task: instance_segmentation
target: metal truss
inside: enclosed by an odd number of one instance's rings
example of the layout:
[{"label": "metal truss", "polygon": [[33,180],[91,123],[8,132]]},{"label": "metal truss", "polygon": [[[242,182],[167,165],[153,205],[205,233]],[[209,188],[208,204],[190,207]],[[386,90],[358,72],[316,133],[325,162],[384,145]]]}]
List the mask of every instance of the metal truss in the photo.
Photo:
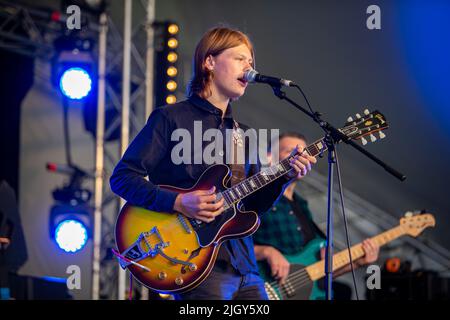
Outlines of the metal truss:
[{"label": "metal truss", "polygon": [[[124,271],[119,271],[118,264],[110,249],[115,247],[115,236],[114,232],[115,220],[120,207],[118,199],[109,189],[109,178],[115,166],[130,141],[144,125],[153,108],[153,25],[155,10],[155,0],[142,0],[138,1],[122,0],[129,12],[123,19],[130,27],[132,22],[131,9],[135,11],[134,17],[140,16],[134,28],[125,36],[126,32],[120,32],[112,18],[104,13],[99,17],[104,21],[97,21],[95,16],[83,14],[82,27],[78,34],[100,40],[97,44],[98,68],[104,67],[103,71],[99,70],[99,91],[96,148],[96,165],[94,230],[94,246],[92,292],[92,299],[125,299],[125,282]],[[55,11],[51,9],[38,8],[9,1],[0,1],[0,48],[50,62],[55,53],[53,42],[56,38],[68,32],[65,23],[66,16],[60,13],[57,20],[53,15]],[[111,109],[117,110],[117,114],[105,128],[105,112]],[[107,139],[116,129],[121,131],[121,143]],[[102,57],[101,40],[102,34],[106,45]],[[145,290],[141,290],[141,298],[149,297]],[[128,86],[129,90],[123,90]]]},{"label": "metal truss", "polygon": [[[111,17],[107,16],[107,27],[108,31],[107,44],[106,65],[104,77],[105,81],[105,111],[112,108],[117,111],[104,133],[104,137],[108,137],[115,131],[121,129],[121,143],[103,141],[104,145],[103,150],[104,161],[102,186],[101,233],[101,252],[100,267],[94,267],[99,273],[99,284],[93,284],[93,299],[125,299],[126,283],[125,271],[120,269],[116,260],[111,254],[111,249],[115,247],[114,225],[119,209],[123,204],[123,200],[119,202],[117,197],[111,191],[109,187],[109,178],[116,164],[128,145],[129,141],[142,129],[153,108],[153,27],[155,4],[154,0],[138,1],[124,0],[124,33],[120,32]],[[141,299],[148,299],[148,292],[145,288],[141,288]],[[134,10],[143,15],[136,20],[131,19]],[[136,27],[131,29],[132,21]],[[94,261],[94,265],[98,264],[98,261]],[[143,44],[142,39],[147,39]]]}]

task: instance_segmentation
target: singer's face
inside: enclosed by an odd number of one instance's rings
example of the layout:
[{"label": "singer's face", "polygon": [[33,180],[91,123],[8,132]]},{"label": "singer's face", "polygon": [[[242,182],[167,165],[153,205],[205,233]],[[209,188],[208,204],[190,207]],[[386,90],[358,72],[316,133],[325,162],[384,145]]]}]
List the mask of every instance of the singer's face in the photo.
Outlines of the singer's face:
[{"label": "singer's face", "polygon": [[211,65],[214,75],[211,84],[211,88],[213,93],[233,100],[237,99],[243,95],[247,86],[247,82],[242,80],[245,72],[246,71],[252,68],[253,59],[252,58],[251,52],[245,44],[224,50],[222,53],[212,58]]}]

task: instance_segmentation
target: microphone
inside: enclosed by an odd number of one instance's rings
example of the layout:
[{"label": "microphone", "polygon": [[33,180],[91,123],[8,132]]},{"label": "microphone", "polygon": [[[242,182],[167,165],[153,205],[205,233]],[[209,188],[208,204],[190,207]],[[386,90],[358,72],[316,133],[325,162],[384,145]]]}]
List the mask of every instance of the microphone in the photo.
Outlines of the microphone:
[{"label": "microphone", "polygon": [[272,85],[279,86],[279,85],[286,86],[295,86],[296,84],[292,81],[284,79],[268,76],[263,75],[259,73],[256,70],[252,69],[245,72],[244,75],[243,79],[248,82],[250,83],[255,82],[260,83],[264,83],[274,86]]}]

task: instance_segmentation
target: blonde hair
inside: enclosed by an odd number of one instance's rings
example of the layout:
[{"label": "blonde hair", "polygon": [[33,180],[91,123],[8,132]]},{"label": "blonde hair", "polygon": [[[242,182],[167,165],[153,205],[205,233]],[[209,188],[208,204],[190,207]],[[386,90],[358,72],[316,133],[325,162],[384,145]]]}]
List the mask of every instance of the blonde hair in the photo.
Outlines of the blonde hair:
[{"label": "blonde hair", "polygon": [[194,94],[198,94],[204,98],[208,98],[211,94],[211,90],[209,89],[209,85],[213,77],[212,71],[208,70],[205,65],[205,61],[210,55],[214,57],[218,55],[227,49],[236,47],[243,44],[247,46],[251,53],[253,62],[252,63],[252,67],[254,67],[254,53],[253,46],[248,36],[238,30],[225,27],[215,27],[205,33],[197,45],[193,60],[193,74],[187,89],[187,95],[191,96]]}]

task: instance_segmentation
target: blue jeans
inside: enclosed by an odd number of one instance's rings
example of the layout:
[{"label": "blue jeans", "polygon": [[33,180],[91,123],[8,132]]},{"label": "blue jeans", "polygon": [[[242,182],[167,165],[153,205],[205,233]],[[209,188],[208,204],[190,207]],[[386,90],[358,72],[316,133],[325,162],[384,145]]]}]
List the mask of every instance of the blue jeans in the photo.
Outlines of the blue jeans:
[{"label": "blue jeans", "polygon": [[251,273],[245,275],[241,275],[231,267],[225,271],[214,267],[209,276],[198,286],[192,290],[185,293],[175,295],[175,300],[268,300],[268,298],[264,286],[264,282],[259,275]]}]

